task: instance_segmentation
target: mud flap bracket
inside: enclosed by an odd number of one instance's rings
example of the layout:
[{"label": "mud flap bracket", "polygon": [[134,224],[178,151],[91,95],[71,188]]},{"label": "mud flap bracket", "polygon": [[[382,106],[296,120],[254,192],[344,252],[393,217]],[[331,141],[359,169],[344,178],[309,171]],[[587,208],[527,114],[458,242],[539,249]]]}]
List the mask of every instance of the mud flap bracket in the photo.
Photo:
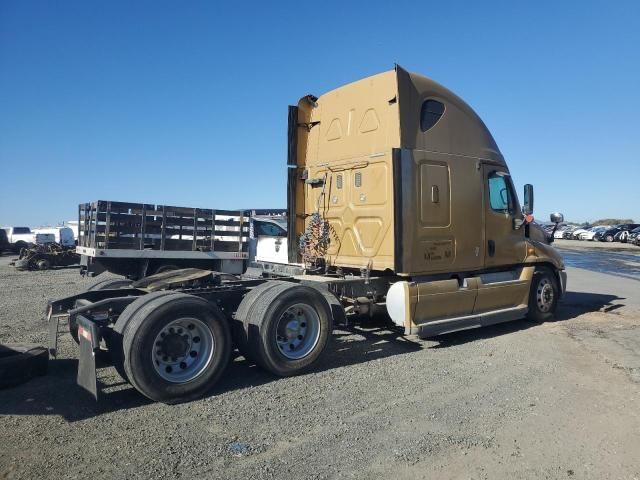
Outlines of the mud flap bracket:
[{"label": "mud flap bracket", "polygon": [[50,310],[48,314],[47,322],[48,324],[48,349],[50,357],[55,358],[57,357],[57,345],[58,341],[59,327],[60,319],[69,316],[67,315],[53,315]]}]

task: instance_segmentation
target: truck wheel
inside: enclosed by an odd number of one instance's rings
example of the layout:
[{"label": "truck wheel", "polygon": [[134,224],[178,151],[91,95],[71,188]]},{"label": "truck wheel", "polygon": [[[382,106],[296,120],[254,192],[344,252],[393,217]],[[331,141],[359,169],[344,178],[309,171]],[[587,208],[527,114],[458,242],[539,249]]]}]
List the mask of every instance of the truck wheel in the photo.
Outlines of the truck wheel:
[{"label": "truck wheel", "polygon": [[36,267],[40,270],[47,270],[51,268],[51,262],[47,259],[41,259],[36,262]]},{"label": "truck wheel", "polygon": [[157,274],[180,269],[179,268],[179,267],[175,265],[162,265],[155,269],[154,273],[152,274]]},{"label": "truck wheel", "polygon": [[106,290],[111,289],[116,289],[125,287],[129,287],[132,283],[131,280],[120,278],[122,279],[106,279],[96,283],[92,286],[88,287],[86,291]]},{"label": "truck wheel", "polygon": [[156,292],[163,295],[150,294],[139,298],[125,309],[132,312],[122,322],[118,321],[115,328],[122,329],[122,363],[129,382],[140,392],[152,400],[172,404],[191,400],[202,396],[213,387],[222,374],[229,360],[231,348],[230,334],[226,318],[214,305],[201,298],[177,292]]},{"label": "truck wheel", "polygon": [[535,270],[531,286],[529,301],[529,308],[527,318],[532,321],[541,323],[552,318],[557,306],[559,295],[558,283],[552,271],[547,268],[541,268]]},{"label": "truck wheel", "polygon": [[22,241],[19,241],[14,244],[14,249],[15,253],[20,254],[21,250],[28,247],[28,245],[26,242]]},{"label": "truck wheel", "polygon": [[310,369],[320,357],[329,341],[332,328],[332,315],[329,305],[321,293],[311,287],[284,282],[276,287],[261,291],[250,312],[246,329],[247,347],[258,364],[275,375],[282,376],[290,376],[302,373]]},{"label": "truck wheel", "polygon": [[123,337],[124,330],[131,317],[141,308],[153,299],[173,294],[176,292],[166,291],[157,291],[146,295],[140,296],[129,305],[124,310],[117,320],[109,335],[105,336],[105,341],[113,364],[118,373],[125,381],[130,381],[124,368]]},{"label": "truck wheel", "polygon": [[265,292],[280,285],[290,285],[290,282],[280,281],[268,281],[254,288],[244,297],[239,305],[237,310],[234,315],[235,320],[232,325],[232,334],[235,345],[243,356],[250,361],[257,362],[256,358],[252,355],[252,351],[248,346],[247,333],[249,326],[250,320],[254,315],[253,310],[256,304],[256,300]]}]

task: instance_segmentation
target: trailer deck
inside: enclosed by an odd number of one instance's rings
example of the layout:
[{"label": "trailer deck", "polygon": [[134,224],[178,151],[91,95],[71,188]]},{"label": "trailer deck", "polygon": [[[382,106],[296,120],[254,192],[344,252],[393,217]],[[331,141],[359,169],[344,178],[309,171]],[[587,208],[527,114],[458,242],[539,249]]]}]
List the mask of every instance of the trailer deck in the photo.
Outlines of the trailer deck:
[{"label": "trailer deck", "polygon": [[90,275],[99,273],[105,269],[134,278],[157,272],[163,267],[167,267],[167,261],[176,261],[170,267],[193,267],[200,266],[230,273],[241,273],[248,258],[249,211],[241,210],[206,209],[100,200],[78,205],[79,235],[77,253],[83,256],[84,271]]}]

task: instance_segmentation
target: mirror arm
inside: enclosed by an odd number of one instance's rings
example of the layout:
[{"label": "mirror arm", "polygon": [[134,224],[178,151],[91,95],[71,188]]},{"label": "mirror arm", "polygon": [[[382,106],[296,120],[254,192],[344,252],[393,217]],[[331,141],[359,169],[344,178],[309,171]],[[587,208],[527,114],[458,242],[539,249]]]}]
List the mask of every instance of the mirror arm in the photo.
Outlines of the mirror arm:
[{"label": "mirror arm", "polygon": [[550,233],[548,241],[549,241],[549,244],[553,243],[555,239],[555,236],[554,236],[558,227],[559,223],[555,223],[554,227],[551,233]]},{"label": "mirror arm", "polygon": [[519,230],[526,223],[524,217],[522,218],[515,218],[514,216],[513,221],[513,229],[515,230]]}]

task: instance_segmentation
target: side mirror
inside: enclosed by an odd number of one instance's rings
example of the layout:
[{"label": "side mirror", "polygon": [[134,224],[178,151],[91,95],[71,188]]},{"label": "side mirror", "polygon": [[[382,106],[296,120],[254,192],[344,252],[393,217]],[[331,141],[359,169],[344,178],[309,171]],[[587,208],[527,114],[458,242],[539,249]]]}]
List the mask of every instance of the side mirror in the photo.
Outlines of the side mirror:
[{"label": "side mirror", "polygon": [[557,224],[562,223],[564,222],[564,218],[563,214],[559,213],[555,212],[557,213],[552,213],[550,216],[550,221],[553,223]]},{"label": "side mirror", "polygon": [[525,215],[530,215],[533,213],[534,203],[534,194],[533,185],[529,184],[524,184],[524,203],[522,209],[522,213]]}]

